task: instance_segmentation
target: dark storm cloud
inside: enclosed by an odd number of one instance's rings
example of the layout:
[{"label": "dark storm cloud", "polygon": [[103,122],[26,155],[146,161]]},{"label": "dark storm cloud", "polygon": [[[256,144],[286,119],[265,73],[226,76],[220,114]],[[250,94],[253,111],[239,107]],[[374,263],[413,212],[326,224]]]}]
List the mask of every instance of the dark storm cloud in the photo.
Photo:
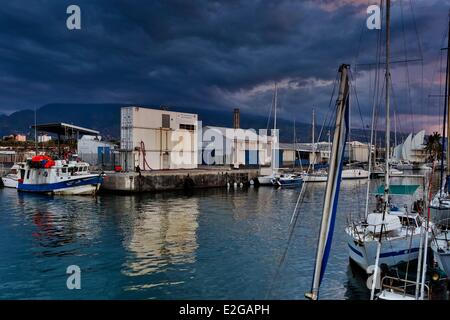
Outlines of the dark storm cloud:
[{"label": "dark storm cloud", "polygon": [[[280,83],[280,115],[309,122],[311,109],[315,107],[320,118],[325,115],[339,63],[375,62],[376,32],[365,29],[365,11],[369,1],[356,0],[328,1],[236,1],[177,0],[151,1],[101,1],[10,1],[0,5],[0,110],[4,112],[56,102],[101,102],[178,105],[215,109],[240,107],[250,112],[265,114],[271,99],[274,80]],[[406,46],[409,58],[418,58],[420,54],[415,28],[419,30],[424,59],[424,77],[433,82],[432,70],[436,63],[446,25],[448,2],[423,0],[414,2],[415,17],[413,21],[409,1],[393,1],[393,59],[404,59]],[[417,80],[420,69],[416,64],[409,67],[411,79],[409,91],[405,89],[402,66],[395,67],[392,74],[399,82],[396,91],[400,114],[409,114],[411,102],[418,113],[429,114],[417,101],[421,101],[421,87]],[[362,67],[356,74],[361,108],[366,121],[370,111],[370,67]],[[68,31],[65,25],[66,9],[69,4],[78,4],[82,11],[82,31]]]}]

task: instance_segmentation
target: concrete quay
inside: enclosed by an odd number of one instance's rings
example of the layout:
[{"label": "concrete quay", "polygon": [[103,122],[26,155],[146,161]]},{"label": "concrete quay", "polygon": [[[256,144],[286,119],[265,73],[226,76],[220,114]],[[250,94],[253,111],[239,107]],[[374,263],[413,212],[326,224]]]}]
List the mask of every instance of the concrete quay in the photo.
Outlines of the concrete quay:
[{"label": "concrete quay", "polygon": [[104,182],[101,187],[101,191],[106,192],[128,193],[151,192],[156,192],[182,190],[189,190],[199,188],[226,187],[228,183],[232,186],[236,183],[240,186],[240,183],[247,184],[259,175],[260,169],[244,169],[214,168],[206,169],[190,169],[168,170],[142,171],[141,174],[134,172],[125,172],[121,173],[113,172],[105,172]]}]

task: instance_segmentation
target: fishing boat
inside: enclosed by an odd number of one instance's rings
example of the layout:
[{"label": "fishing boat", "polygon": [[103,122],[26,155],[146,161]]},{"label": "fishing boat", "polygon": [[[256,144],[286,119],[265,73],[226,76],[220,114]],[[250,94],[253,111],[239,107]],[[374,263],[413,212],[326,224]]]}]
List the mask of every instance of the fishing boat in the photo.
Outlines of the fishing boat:
[{"label": "fishing boat", "polygon": [[273,99],[274,117],[274,126],[272,132],[272,138],[271,149],[272,153],[271,160],[271,167],[272,173],[268,175],[259,176],[257,177],[259,185],[268,185],[272,186],[273,184],[273,180],[278,178],[281,175],[277,172],[275,160],[277,155],[276,152],[275,144],[277,140],[276,132],[277,120],[277,84],[275,84],[274,95]]},{"label": "fishing boat", "polygon": [[3,186],[9,188],[17,188],[18,186],[18,181],[20,177],[20,171],[25,165],[24,161],[13,165],[5,176],[1,178],[2,180]]},{"label": "fishing boat", "polygon": [[72,195],[90,195],[94,194],[98,191],[103,180],[103,174],[94,174],[89,172],[89,164],[85,162],[81,162],[61,160],[54,160],[47,156],[39,155],[27,160],[23,168],[20,169],[20,177],[18,181],[18,190],[22,192],[27,192],[51,194]]}]

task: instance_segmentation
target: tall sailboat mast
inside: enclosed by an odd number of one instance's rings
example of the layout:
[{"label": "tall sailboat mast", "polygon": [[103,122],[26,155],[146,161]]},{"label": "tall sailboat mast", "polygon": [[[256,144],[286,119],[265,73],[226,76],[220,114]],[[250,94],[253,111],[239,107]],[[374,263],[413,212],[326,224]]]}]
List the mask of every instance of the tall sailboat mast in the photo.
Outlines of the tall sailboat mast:
[{"label": "tall sailboat mast", "polygon": [[386,117],[386,143],[385,162],[386,160],[385,185],[384,193],[385,201],[385,209],[383,214],[385,214],[389,206],[389,176],[390,172],[389,168],[390,152],[390,0],[386,0],[386,64],[385,79],[386,87],[385,91]]},{"label": "tall sailboat mast", "polygon": [[325,270],[330,252],[338,201],[344,153],[348,134],[349,121],[348,106],[349,96],[348,65],[342,64],[339,69],[340,79],[339,94],[336,103],[336,121],[335,130],[333,138],[332,151],[330,156],[327,183],[325,193],[321,224],[316,255],[315,265],[311,291],[304,295],[311,300],[318,300],[319,289]]},{"label": "tall sailboat mast", "polygon": [[277,83],[275,83],[274,102],[274,125],[272,135],[272,173],[276,171],[277,168],[275,158],[276,160],[276,147],[275,149],[276,142],[276,138],[277,118]]},{"label": "tall sailboat mast", "polygon": [[[449,137],[450,129],[450,121],[448,120],[450,116],[450,88],[449,90],[450,82],[450,51],[449,53],[450,47],[450,18],[449,20],[449,32],[448,36],[447,53],[447,63],[446,84],[446,97],[447,109],[447,137],[448,135]],[[448,137],[447,138],[446,158],[447,164],[447,176],[450,175],[450,167],[449,163],[450,155],[450,150],[448,141]],[[445,137],[442,138],[445,139]]]},{"label": "tall sailboat mast", "polygon": [[[377,247],[374,272],[373,279],[377,279],[379,271],[379,262],[381,251],[381,245],[384,225],[385,221],[385,217],[389,210],[389,165],[390,143],[390,97],[389,93],[390,85],[389,86],[390,80],[390,0],[386,0],[386,63],[385,78],[386,88],[385,92],[386,94],[385,98],[386,110],[386,139],[385,143],[386,147],[385,154],[385,176],[384,199],[384,208],[382,216],[382,222],[381,229],[378,242]],[[371,291],[371,300],[373,300],[375,296],[375,292],[377,280],[373,280]]]},{"label": "tall sailboat mast", "polygon": [[[449,93],[450,74],[449,70],[450,66],[450,51],[449,53],[450,47],[450,13],[449,11],[448,32],[447,57],[446,70],[445,88],[444,101],[445,104],[444,109],[443,123],[442,130],[443,131],[442,136],[442,147],[445,148],[446,128],[450,125],[447,119],[450,109],[450,103],[449,99],[450,91]],[[440,193],[440,197],[442,197],[442,192],[445,185],[444,172],[444,150],[442,150],[441,155],[440,181],[441,183]],[[449,160],[449,147],[448,144],[446,150],[446,154],[447,164],[448,164]],[[449,174],[450,169],[448,165],[447,166],[447,177]],[[448,129],[447,134],[448,136]]]}]

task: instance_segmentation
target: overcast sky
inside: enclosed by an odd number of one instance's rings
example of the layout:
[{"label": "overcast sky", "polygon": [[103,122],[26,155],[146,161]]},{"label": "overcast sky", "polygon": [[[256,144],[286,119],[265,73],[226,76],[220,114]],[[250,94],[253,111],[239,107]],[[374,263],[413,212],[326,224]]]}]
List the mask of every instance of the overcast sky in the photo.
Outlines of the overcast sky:
[{"label": "overcast sky", "polygon": [[[267,114],[273,92],[273,81],[279,82],[280,117],[310,123],[312,107],[316,108],[320,122],[326,113],[338,67],[342,62],[351,64],[363,121],[368,125],[372,106],[373,68],[363,64],[375,62],[377,31],[366,29],[367,6],[379,2],[363,0],[319,1],[186,0],[141,1],[133,0],[57,1],[1,0],[0,11],[0,112],[9,113],[21,109],[38,107],[48,103],[133,103],[157,106],[162,104],[218,110],[238,107],[248,113]],[[450,1],[436,0],[403,0],[392,3],[392,61],[423,59],[423,77],[421,62],[393,63],[393,99],[399,120],[398,127],[403,131],[438,128],[442,105],[438,97],[428,98],[430,94],[439,94],[441,49],[446,43]],[[66,26],[66,7],[75,3],[81,7],[81,30],[68,30]],[[356,97],[352,97],[352,118],[355,128],[361,124]]]}]

